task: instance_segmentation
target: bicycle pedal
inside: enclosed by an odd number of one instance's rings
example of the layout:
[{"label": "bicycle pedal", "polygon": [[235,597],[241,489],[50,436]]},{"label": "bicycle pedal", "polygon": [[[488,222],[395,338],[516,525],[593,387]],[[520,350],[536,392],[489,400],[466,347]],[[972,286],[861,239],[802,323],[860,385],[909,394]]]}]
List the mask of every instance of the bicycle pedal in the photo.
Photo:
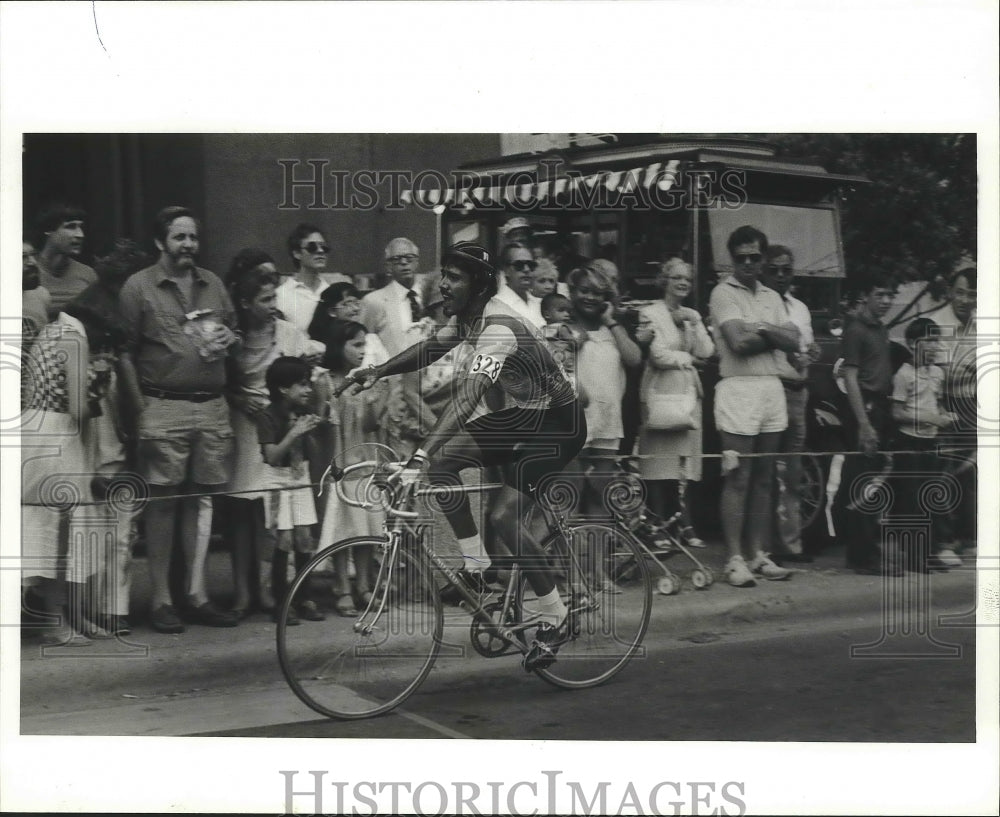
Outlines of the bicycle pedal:
[{"label": "bicycle pedal", "polygon": [[541,643],[536,640],[533,642],[531,647],[522,660],[522,664],[526,672],[532,672],[539,669],[544,669],[552,665],[557,659],[556,653],[549,645]]}]

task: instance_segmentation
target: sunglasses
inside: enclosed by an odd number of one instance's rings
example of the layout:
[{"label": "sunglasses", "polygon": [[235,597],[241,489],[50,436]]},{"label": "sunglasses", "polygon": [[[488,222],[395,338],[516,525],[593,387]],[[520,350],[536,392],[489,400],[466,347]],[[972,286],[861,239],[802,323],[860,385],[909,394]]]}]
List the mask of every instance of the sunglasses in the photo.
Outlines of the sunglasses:
[{"label": "sunglasses", "polygon": [[739,253],[733,255],[734,262],[738,265],[742,265],[747,263],[756,264],[760,263],[763,257],[761,253]]},{"label": "sunglasses", "polygon": [[533,260],[519,260],[511,263],[510,266],[516,271],[535,271],[538,266],[537,262]]},{"label": "sunglasses", "polygon": [[321,242],[311,241],[301,246],[301,248],[311,254],[323,253],[327,253],[329,249],[328,245]]},{"label": "sunglasses", "polygon": [[790,274],[793,272],[793,268],[789,266],[768,265],[768,271],[775,274]]}]

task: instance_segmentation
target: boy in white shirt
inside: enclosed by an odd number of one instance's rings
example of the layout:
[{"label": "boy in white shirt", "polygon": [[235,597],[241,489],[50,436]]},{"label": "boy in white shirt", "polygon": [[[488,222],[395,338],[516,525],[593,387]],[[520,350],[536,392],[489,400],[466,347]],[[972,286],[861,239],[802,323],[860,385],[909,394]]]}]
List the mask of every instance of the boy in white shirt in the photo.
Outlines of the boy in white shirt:
[{"label": "boy in white shirt", "polygon": [[[905,334],[906,343],[913,356],[913,362],[904,362],[893,376],[892,416],[897,425],[897,449],[901,452],[894,455],[893,481],[894,495],[897,499],[895,513],[919,516],[927,515],[920,502],[920,477],[943,472],[944,464],[936,454],[939,431],[954,424],[955,416],[942,408],[945,372],[936,364],[942,351],[938,326],[929,318],[917,318],[907,326]],[[909,570],[921,570],[962,566],[961,559],[954,553],[949,515],[931,512],[932,536],[930,555],[915,553],[904,554]]]}]

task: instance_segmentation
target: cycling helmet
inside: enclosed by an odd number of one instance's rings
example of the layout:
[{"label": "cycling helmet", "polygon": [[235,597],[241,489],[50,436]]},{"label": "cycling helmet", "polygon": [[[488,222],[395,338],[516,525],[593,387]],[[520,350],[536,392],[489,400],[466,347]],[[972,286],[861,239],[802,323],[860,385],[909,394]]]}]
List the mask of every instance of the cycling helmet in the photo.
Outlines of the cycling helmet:
[{"label": "cycling helmet", "polygon": [[443,255],[440,266],[454,266],[470,274],[480,293],[486,293],[491,297],[496,294],[498,285],[496,269],[493,265],[490,253],[483,247],[472,242],[463,241],[455,244],[448,248]]}]

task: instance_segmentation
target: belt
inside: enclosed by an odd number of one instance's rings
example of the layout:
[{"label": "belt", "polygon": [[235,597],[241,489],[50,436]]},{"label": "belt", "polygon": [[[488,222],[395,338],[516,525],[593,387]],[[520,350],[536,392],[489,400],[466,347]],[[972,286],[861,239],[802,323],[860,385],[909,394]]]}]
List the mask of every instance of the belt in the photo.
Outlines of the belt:
[{"label": "belt", "polygon": [[181,400],[196,403],[204,402],[221,397],[221,393],[211,392],[177,392],[153,388],[148,386],[142,385],[140,390],[143,395],[168,400]]},{"label": "belt", "polygon": [[782,384],[785,389],[789,391],[796,392],[802,391],[808,385],[806,380],[781,380]]}]

